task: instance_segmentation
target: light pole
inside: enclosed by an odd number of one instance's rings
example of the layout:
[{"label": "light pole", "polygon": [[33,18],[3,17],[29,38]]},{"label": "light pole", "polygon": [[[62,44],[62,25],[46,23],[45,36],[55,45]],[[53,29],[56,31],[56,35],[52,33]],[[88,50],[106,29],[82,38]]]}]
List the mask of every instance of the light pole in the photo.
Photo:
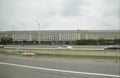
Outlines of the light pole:
[{"label": "light pole", "polygon": [[35,20],[38,25],[38,44],[40,44],[40,33],[39,35],[40,31],[40,22],[39,24],[38,20]]},{"label": "light pole", "polygon": [[38,25],[38,29],[40,32],[40,22],[39,24],[38,20],[35,20]]}]

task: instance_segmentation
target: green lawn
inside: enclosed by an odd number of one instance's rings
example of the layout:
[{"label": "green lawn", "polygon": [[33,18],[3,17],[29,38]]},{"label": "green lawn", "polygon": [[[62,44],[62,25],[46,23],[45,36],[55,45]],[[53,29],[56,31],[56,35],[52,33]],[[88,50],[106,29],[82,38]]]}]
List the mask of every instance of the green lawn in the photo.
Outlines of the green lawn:
[{"label": "green lawn", "polygon": [[[56,48],[60,46],[58,45],[52,45],[54,46],[46,45],[24,45],[26,46],[18,45],[5,45],[5,48],[1,49],[0,48],[0,52],[8,52],[10,50],[16,50],[18,48],[22,49],[21,50],[21,52],[26,52],[24,51],[30,50],[35,53],[51,54],[68,55],[79,55],[86,56],[84,55],[89,56],[120,56],[120,51],[118,50],[106,50],[108,51],[103,50],[105,46],[106,45],[82,45],[78,46],[74,45],[73,48],[74,49],[76,50],[60,50]],[[42,48],[47,48],[45,49],[40,49]],[[55,49],[50,49],[53,48]],[[26,49],[28,50],[25,50]]]},{"label": "green lawn", "polygon": [[120,56],[120,52],[118,50],[116,51],[103,51],[99,50],[101,51],[98,51],[94,50],[96,51],[91,51],[87,50],[87,51],[82,50],[81,52],[81,50],[77,51],[71,50],[49,50],[45,49],[47,50],[31,50],[35,53],[39,53],[48,54],[53,54],[66,55],[81,55],[86,56],[84,55],[89,56]]},{"label": "green lawn", "polygon": [[[25,46],[19,45],[5,45],[5,47],[15,47],[28,48],[56,48],[60,46],[61,45],[23,45]],[[103,48],[107,45],[70,45],[75,49],[105,49]]]}]

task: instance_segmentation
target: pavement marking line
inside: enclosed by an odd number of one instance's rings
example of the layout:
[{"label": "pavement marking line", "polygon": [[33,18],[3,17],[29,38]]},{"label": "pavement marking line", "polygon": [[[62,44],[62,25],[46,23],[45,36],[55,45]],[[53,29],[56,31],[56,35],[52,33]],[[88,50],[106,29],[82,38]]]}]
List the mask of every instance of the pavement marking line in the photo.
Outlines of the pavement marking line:
[{"label": "pavement marking line", "polygon": [[10,63],[0,62],[0,64],[13,66],[22,67],[36,69],[45,70],[52,71],[61,72],[68,73],[77,74],[81,74],[92,75],[103,76],[110,77],[114,77],[119,78],[120,76],[120,75],[113,75],[107,74],[93,73],[85,72],[71,71],[67,70],[53,69],[48,68],[38,67],[32,66],[22,65]]}]

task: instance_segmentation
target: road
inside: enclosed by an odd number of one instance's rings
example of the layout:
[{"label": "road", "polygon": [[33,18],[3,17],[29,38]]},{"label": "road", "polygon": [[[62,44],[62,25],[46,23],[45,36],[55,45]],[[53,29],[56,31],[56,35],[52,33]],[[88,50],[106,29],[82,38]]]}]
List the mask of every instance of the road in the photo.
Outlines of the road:
[{"label": "road", "polygon": [[38,58],[34,58],[22,57],[12,56],[0,55],[0,78],[120,78],[120,74],[119,76],[120,70],[119,72],[120,65],[119,63],[105,62],[98,62],[86,61],[70,60],[62,60],[54,59]]}]

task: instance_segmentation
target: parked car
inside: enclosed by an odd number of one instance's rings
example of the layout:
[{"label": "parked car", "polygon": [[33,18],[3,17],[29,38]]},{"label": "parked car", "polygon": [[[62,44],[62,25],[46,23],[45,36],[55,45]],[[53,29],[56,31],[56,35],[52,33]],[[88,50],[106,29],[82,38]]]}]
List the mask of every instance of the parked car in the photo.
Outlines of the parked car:
[{"label": "parked car", "polygon": [[0,48],[4,48],[4,45],[0,45]]},{"label": "parked car", "polygon": [[120,50],[120,46],[112,45],[111,46],[107,46],[103,49],[106,50],[118,50],[116,49]]},{"label": "parked car", "polygon": [[59,47],[57,48],[59,49],[72,49],[72,46],[67,45],[63,45]]}]

